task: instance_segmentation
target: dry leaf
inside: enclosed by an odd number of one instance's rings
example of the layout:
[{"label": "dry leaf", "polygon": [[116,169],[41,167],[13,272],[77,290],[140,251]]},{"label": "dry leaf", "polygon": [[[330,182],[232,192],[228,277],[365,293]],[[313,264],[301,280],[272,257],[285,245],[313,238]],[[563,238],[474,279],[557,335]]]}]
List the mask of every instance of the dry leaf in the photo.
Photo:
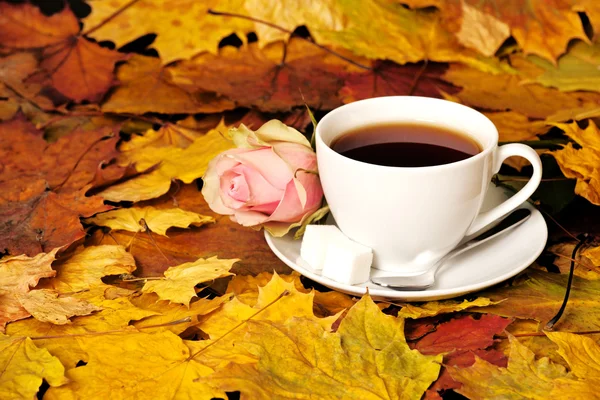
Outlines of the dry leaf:
[{"label": "dry leaf", "polygon": [[[512,110],[531,118],[543,119],[565,109],[574,109],[582,107],[597,107],[600,103],[600,95],[593,93],[565,93],[535,84],[521,85],[522,77],[519,75],[506,73],[494,75],[485,73],[478,70],[454,64],[453,63],[441,78],[463,89],[454,95],[463,103],[468,106],[482,108],[488,110]],[[514,59],[513,65],[521,70],[528,68],[526,60]]]},{"label": "dry leaf", "polygon": [[219,153],[233,147],[233,142],[224,137],[222,133],[224,126],[220,124],[218,127],[199,137],[185,149],[173,146],[152,148],[152,152],[145,146],[133,149],[122,154],[122,164],[135,163],[136,169],[141,172],[152,168],[150,172],[135,177],[127,181],[112,186],[102,191],[99,195],[108,200],[115,201],[140,201],[155,198],[167,193],[171,185],[172,180],[177,179],[189,184],[204,174],[210,160]]},{"label": "dry leaf", "polygon": [[395,95],[410,95],[432,97],[442,97],[440,91],[450,94],[454,93],[459,89],[442,80],[441,76],[447,68],[441,64],[433,63],[400,65],[387,61],[377,61],[371,71],[358,72],[347,75],[344,80],[344,86],[340,91],[339,95],[344,103],[347,103],[368,98]]},{"label": "dry leaf", "polygon": [[600,205],[600,131],[594,122],[591,119],[586,129],[581,129],[576,122],[569,124],[554,124],[564,131],[563,132],[583,148],[577,150],[570,142],[562,149],[551,153],[555,158],[559,165],[563,173],[567,178],[576,179],[575,193],[587,199],[595,205]]},{"label": "dry leaf", "polygon": [[0,156],[3,161],[3,168],[0,172],[0,186],[2,194],[0,198],[0,249],[7,250],[12,254],[24,254],[32,255],[67,245],[85,236],[79,217],[88,217],[98,212],[105,211],[112,208],[103,204],[102,198],[96,196],[86,197],[85,193],[89,190],[88,183],[93,179],[99,164],[113,158],[118,137],[115,133],[116,127],[104,127],[92,131],[76,130],[52,144],[45,143],[40,132],[20,116],[12,120],[0,124]]},{"label": "dry leaf", "polygon": [[149,230],[160,235],[167,236],[166,232],[170,227],[186,228],[190,226],[201,226],[208,223],[214,223],[215,219],[210,216],[205,216],[178,208],[166,209],[159,209],[150,206],[140,208],[136,207],[113,210],[99,214],[91,218],[84,220],[85,223],[108,227],[114,230],[124,230],[132,232],[137,232],[144,231],[145,227],[139,222],[143,219]]},{"label": "dry leaf", "polygon": [[[197,122],[192,115],[184,120],[179,121],[175,124],[167,122],[157,130],[149,129],[142,135],[133,135],[130,141],[121,144],[120,149],[122,152],[126,152],[143,148],[163,147],[170,146],[182,148],[186,148],[194,142],[197,138],[211,130],[201,130],[194,126]],[[216,124],[209,127],[212,129],[220,124]]]},{"label": "dry leaf", "polygon": [[[600,261],[599,257],[600,247],[591,247],[578,252],[575,257],[576,262],[574,270],[574,275],[588,280],[595,280],[600,279]],[[550,253],[556,256],[553,265],[559,268],[561,274],[568,274],[570,270],[571,258],[576,242],[563,242],[551,246],[546,250]],[[539,268],[545,270],[545,268],[541,267]]]},{"label": "dry leaf", "polygon": [[402,308],[398,311],[398,316],[406,318],[420,318],[429,317],[441,314],[465,310],[474,307],[484,307],[497,303],[485,297],[479,297],[474,300],[463,300],[462,302],[455,300],[433,301],[425,303],[421,305],[412,304],[408,303],[402,304]]},{"label": "dry leaf", "polygon": [[3,3],[0,7],[0,36],[4,46],[19,49],[43,48],[40,66],[41,70],[38,76],[32,79],[44,81],[49,76],[49,84],[65,96],[79,102],[83,100],[95,101],[100,99],[113,83],[113,70],[116,62],[126,58],[123,54],[101,47],[97,44],[89,41],[79,35],[79,24],[77,19],[68,7],[50,17],[45,16],[36,6],[29,4],[17,4]]},{"label": "dry leaf", "polygon": [[499,368],[479,359],[472,367],[464,369],[449,368],[452,377],[464,385],[457,392],[474,399],[484,399],[493,398],[516,399],[526,398],[535,399],[565,399],[578,398],[585,399],[597,397],[597,386],[600,382],[600,365],[598,361],[600,354],[600,348],[592,339],[575,334],[556,332],[548,332],[547,337],[559,346],[559,352],[569,365],[571,372],[567,373],[562,365],[552,363],[548,358],[534,359],[534,354],[528,349],[511,336],[511,344],[508,368]]},{"label": "dry leaf", "polygon": [[92,298],[76,294],[72,297],[82,298],[102,308],[101,311],[88,316],[75,317],[70,324],[62,325],[57,325],[47,322],[42,322],[32,318],[18,321],[9,324],[6,331],[8,335],[18,337],[31,337],[35,339],[37,345],[48,350],[53,356],[57,357],[66,368],[74,368],[79,361],[88,362],[88,353],[82,349],[81,344],[88,338],[93,338],[95,333],[108,331],[121,330],[125,332],[136,329],[129,326],[130,321],[140,320],[157,314],[155,312],[135,307],[127,298],[119,298],[110,300],[98,297]]},{"label": "dry leaf", "polygon": [[[244,19],[215,16],[207,14],[210,8],[215,8],[223,11],[230,10],[236,12],[243,7],[243,1],[233,0],[222,1],[212,0],[199,2],[192,0],[185,0],[174,3],[167,0],[156,0],[151,3],[139,2],[128,5],[129,0],[115,0],[110,2],[102,1],[93,1],[91,14],[84,19],[85,30],[92,30],[90,35],[98,40],[110,40],[120,47],[148,33],[155,33],[157,37],[153,45],[159,52],[162,62],[166,64],[178,59],[185,59],[202,52],[207,51],[215,53],[221,39],[233,33],[241,33],[243,38],[245,33],[253,30],[253,23]],[[98,27],[107,18],[119,11],[123,10],[102,26]]]},{"label": "dry leaf", "polygon": [[257,364],[231,364],[228,368],[203,378],[199,381],[224,391],[239,390],[243,398],[261,399],[303,397],[358,399],[378,399],[385,398],[398,399],[419,398],[438,375],[442,356],[427,356],[409,348],[403,334],[403,319],[384,315],[368,295],[351,308],[336,333],[331,333],[312,318],[295,317],[279,322],[255,318],[247,323],[248,333],[236,343],[235,352],[246,351],[258,359]]},{"label": "dry leaf", "polygon": [[33,257],[28,257],[24,255],[12,257],[6,257],[0,260],[0,332],[3,332],[5,325],[9,322],[28,317],[30,314],[20,303],[17,296],[29,292],[30,288],[36,286],[40,279],[54,276],[57,273],[50,267],[59,249],[55,249],[48,253],[41,253]]},{"label": "dry leaf", "polygon": [[[86,365],[70,369],[66,373],[69,383],[57,388],[50,388],[44,397],[48,400],[70,398],[94,398],[129,399],[147,395],[159,399],[167,398],[174,399],[211,398],[215,397],[226,398],[225,393],[195,382],[198,378],[210,374],[213,370],[190,358],[192,354],[186,343],[173,333],[166,331],[149,333],[135,332],[107,335],[100,335],[78,340],[82,348],[89,356]],[[132,360],[139,360],[134,367]]]},{"label": "dry leaf", "polygon": [[[475,312],[490,313],[510,317],[533,319],[545,324],[557,313],[563,301],[568,275],[541,272],[531,269],[528,273],[529,278],[511,286],[484,291],[479,295],[489,297],[492,301],[505,300],[497,304],[486,307],[471,309]],[[592,281],[574,277],[568,305],[562,317],[556,325],[556,329],[571,331],[584,331],[595,330],[600,323],[600,315],[594,311],[596,305],[600,300],[597,292],[600,291],[600,280]]]},{"label": "dry leaf", "polygon": [[552,126],[544,121],[536,120],[531,120],[526,116],[520,113],[513,111],[506,111],[502,112],[483,112],[494,124],[498,128],[500,142],[516,142],[534,140],[538,140],[538,135],[542,135],[548,132]]},{"label": "dry leaf", "polygon": [[246,107],[256,107],[265,112],[288,111],[293,107],[305,104],[312,108],[331,109],[342,104],[336,94],[343,84],[342,76],[354,67],[349,63],[301,39],[292,39],[288,44],[274,43],[261,50],[256,43],[240,49],[225,47],[219,51],[219,55],[203,54],[189,61],[184,61],[169,69],[173,81],[179,86],[190,92],[214,92],[234,101],[237,106]]},{"label": "dry leaf", "polygon": [[121,84],[114,89],[102,105],[102,111],[107,112],[142,114],[149,112],[155,112],[167,114],[182,113],[206,113],[219,112],[235,108],[234,102],[218,96],[214,93],[200,92],[196,93],[188,92],[174,83],[169,68],[163,68],[160,59],[135,55],[125,63],[118,68],[116,76]]},{"label": "dry leaf", "polygon": [[102,246],[80,247],[69,258],[59,260],[53,266],[57,276],[41,283],[40,287],[57,290],[60,293],[67,293],[78,292],[100,287],[105,289],[109,287],[102,282],[103,277],[111,275],[130,274],[136,269],[134,259],[132,255],[126,251],[124,247],[113,245],[104,245]]},{"label": "dry leaf", "polygon": [[66,296],[60,298],[58,292],[46,289],[40,289],[21,294],[17,294],[17,298],[24,309],[32,315],[36,319],[43,322],[48,322],[59,325],[69,324],[69,317],[87,315],[100,310],[102,309],[84,300]]},{"label": "dry leaf", "polygon": [[61,386],[68,382],[64,375],[65,369],[58,359],[50,355],[47,350],[38,348],[30,338],[14,338],[0,334],[0,371],[0,399],[34,399],[43,380],[53,387]]},{"label": "dry leaf", "polygon": [[239,259],[219,259],[215,256],[207,259],[199,259],[195,261],[168,268],[164,273],[165,279],[161,280],[151,280],[145,283],[142,292],[147,293],[156,293],[161,300],[167,300],[181,304],[188,305],[191,299],[197,295],[194,289],[196,285],[222,277],[232,275],[229,271],[234,263]]},{"label": "dry leaf", "polygon": [[557,88],[562,91],[574,91],[579,90],[600,92],[600,70],[597,68],[600,63],[600,44],[590,44],[583,42],[578,42],[573,45],[566,54],[561,57],[556,65],[547,61],[533,56],[529,58],[533,63],[544,69],[544,73],[536,77],[532,80],[545,86]]},{"label": "dry leaf", "polygon": [[[144,332],[150,332],[153,330],[162,330],[166,329],[176,334],[180,334],[190,327],[196,326],[205,315],[209,314],[218,309],[225,303],[230,300],[232,296],[227,294],[213,299],[200,298],[186,306],[159,299],[158,295],[154,293],[143,293],[137,296],[132,296],[131,301],[136,307],[153,312],[157,314],[135,322],[133,325],[138,329],[144,329]],[[188,322],[172,324],[175,321],[182,321],[187,318],[189,318]]]}]

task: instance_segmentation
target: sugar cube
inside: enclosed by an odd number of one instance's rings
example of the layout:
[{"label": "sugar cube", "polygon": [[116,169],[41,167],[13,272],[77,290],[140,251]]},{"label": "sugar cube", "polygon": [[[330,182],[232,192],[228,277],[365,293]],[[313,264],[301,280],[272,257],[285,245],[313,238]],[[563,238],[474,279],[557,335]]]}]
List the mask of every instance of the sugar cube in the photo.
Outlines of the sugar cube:
[{"label": "sugar cube", "polygon": [[303,236],[302,240],[300,256],[313,270],[318,271],[322,270],[328,245],[332,241],[345,238],[342,232],[334,225],[308,225]]},{"label": "sugar cube", "polygon": [[322,276],[344,284],[353,285],[363,283],[368,281],[370,276],[370,269],[373,259],[372,249],[361,244],[355,242],[344,236],[343,238],[331,241],[328,245],[323,266]]}]

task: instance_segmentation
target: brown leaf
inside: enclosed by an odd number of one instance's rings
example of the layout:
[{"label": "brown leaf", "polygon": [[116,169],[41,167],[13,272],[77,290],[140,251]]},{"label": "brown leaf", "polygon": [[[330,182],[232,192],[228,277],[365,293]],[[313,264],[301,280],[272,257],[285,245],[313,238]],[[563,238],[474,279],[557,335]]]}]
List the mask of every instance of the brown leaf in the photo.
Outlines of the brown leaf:
[{"label": "brown leaf", "polygon": [[186,113],[213,113],[235,108],[234,103],[227,99],[219,96],[213,92],[197,91],[189,91],[175,84],[172,77],[171,69],[163,67],[160,60],[156,58],[134,55],[124,64],[119,67],[116,75],[120,83],[112,92],[102,105],[102,111],[109,112],[143,114],[149,112],[154,112],[167,114]]},{"label": "brown leaf", "polygon": [[411,95],[441,98],[440,89],[449,94],[457,92],[458,88],[441,79],[441,75],[445,72],[446,68],[443,64],[432,63],[399,65],[389,61],[381,61],[374,64],[372,71],[367,71],[350,74],[345,78],[343,87],[340,91],[340,95],[344,103],[374,97],[397,95]]},{"label": "brown leaf", "polygon": [[50,267],[58,250],[57,248],[48,253],[41,253],[33,257],[28,257],[24,255],[7,258],[0,260],[0,332],[4,332],[4,328],[7,322],[9,322],[28,317],[30,314],[20,303],[17,296],[28,292],[30,288],[36,286],[41,278],[52,277],[57,273]]},{"label": "brown leaf", "polygon": [[274,43],[260,50],[255,43],[239,50],[231,47],[222,48],[219,55],[203,54],[189,61],[182,62],[169,69],[176,84],[191,92],[203,91],[214,92],[233,100],[237,106],[248,107],[256,107],[261,110],[270,112],[290,110],[293,106],[300,106],[306,103],[310,107],[318,109],[332,109],[342,104],[336,94],[343,84],[341,76],[344,72],[356,67],[300,39],[292,39],[288,44]]},{"label": "brown leaf", "polygon": [[76,130],[53,144],[48,144],[41,138],[41,133],[21,117],[0,124],[0,156],[4,162],[0,175],[0,249],[6,249],[12,254],[24,254],[32,255],[67,245],[83,237],[84,232],[79,220],[80,216],[86,217],[111,208],[104,205],[102,199],[96,196],[86,197],[86,193],[89,189],[88,183],[93,180],[97,167],[101,162],[109,160],[115,155],[115,147],[118,137],[114,133],[115,127],[106,127],[91,131]]},{"label": "brown leaf", "polygon": [[49,85],[65,96],[78,102],[84,100],[95,101],[100,99],[113,83],[113,70],[116,62],[125,59],[124,55],[112,50],[106,49],[79,36],[79,23],[76,17],[68,7],[50,17],[46,16],[36,7],[30,4],[13,4],[2,3],[0,10],[0,39],[4,39],[3,45],[18,49],[30,49],[43,48],[40,66],[42,71],[31,78],[38,83],[49,79]]}]

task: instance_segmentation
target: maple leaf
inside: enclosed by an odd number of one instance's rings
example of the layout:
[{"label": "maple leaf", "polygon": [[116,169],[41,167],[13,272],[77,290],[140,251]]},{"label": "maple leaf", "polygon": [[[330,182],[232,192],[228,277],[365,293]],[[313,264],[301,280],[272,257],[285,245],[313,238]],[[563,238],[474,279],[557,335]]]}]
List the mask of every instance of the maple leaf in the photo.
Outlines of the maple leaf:
[{"label": "maple leaf", "polygon": [[[226,397],[225,393],[194,381],[211,373],[212,369],[194,360],[190,349],[182,339],[167,330],[153,333],[137,332],[125,332],[120,334],[100,335],[79,340],[82,348],[89,356],[87,365],[69,369],[66,373],[69,383],[60,387],[49,389],[45,396],[46,399],[82,398],[93,398],[104,397],[114,399],[129,399],[149,394],[153,397],[160,398],[180,399]],[[131,360],[140,360],[133,369]]]},{"label": "maple leaf", "polygon": [[47,350],[38,348],[30,338],[14,338],[6,336],[0,333],[0,371],[0,398],[7,399],[31,399],[35,398],[42,381],[46,381],[51,387],[57,387],[68,382],[64,375],[64,368],[58,359],[49,354]]},{"label": "maple leaf", "polygon": [[[415,348],[423,354],[437,354],[444,353],[443,366],[453,366],[463,368],[471,366],[475,361],[475,355],[495,365],[505,367],[507,359],[502,352],[492,349],[488,349],[494,342],[494,335],[501,333],[512,321],[497,316],[484,314],[477,320],[468,315],[460,316],[437,326],[433,332],[427,334],[414,344],[411,348]],[[438,391],[460,388],[461,384],[453,380],[444,367],[438,379],[427,392],[427,398],[436,398]]]},{"label": "maple leaf", "polygon": [[172,123],[168,122],[161,126],[158,130],[150,129],[146,131],[143,135],[132,135],[131,140],[127,142],[122,143],[120,147],[120,151],[125,152],[137,150],[147,147],[151,148],[155,147],[174,146],[172,147],[186,148],[194,142],[194,140],[218,126],[225,128],[225,126],[220,119],[217,124],[210,125],[210,129],[203,130],[198,127],[199,123],[195,120],[193,116],[189,117],[176,123]]},{"label": "maple leaf", "polygon": [[28,257],[24,255],[12,257],[4,258],[0,260],[0,331],[4,331],[6,323],[12,321],[28,317],[30,314],[20,303],[17,296],[28,292],[30,288],[36,286],[40,279],[53,276],[57,273],[50,267],[58,250],[59,249],[55,249],[48,253],[41,253],[33,257]]},{"label": "maple leaf", "polygon": [[59,297],[59,293],[55,291],[46,289],[41,289],[19,294],[16,296],[23,308],[36,319],[43,322],[49,322],[54,324],[61,325],[69,323],[69,318],[75,316],[89,315],[93,312],[101,310],[101,308],[81,299],[67,296]]},{"label": "maple leaf", "polygon": [[153,232],[166,237],[166,232],[170,227],[186,228],[190,226],[200,226],[209,223],[215,223],[214,217],[209,216],[205,216],[178,208],[166,209],[157,209],[150,206],[140,208],[134,207],[108,211],[84,220],[85,223],[108,227],[114,230],[126,230],[132,232],[139,232],[145,230],[145,226],[139,222],[143,219],[148,229]]},{"label": "maple leaf", "polygon": [[[591,247],[578,252],[575,257],[576,262],[573,274],[583,279],[594,280],[600,279],[600,257],[600,247]],[[568,274],[570,270],[571,258],[576,242],[563,242],[552,245],[548,248],[548,252],[556,256],[556,257],[552,264],[560,269],[560,273]]]},{"label": "maple leaf", "polygon": [[479,359],[475,363],[472,367],[463,369],[449,368],[452,377],[464,385],[456,391],[473,399],[501,397],[508,399],[519,399],[524,397],[534,399],[542,399],[551,398],[564,399],[573,398],[574,393],[579,398],[596,398],[597,386],[600,382],[599,376],[600,366],[597,359],[600,354],[600,348],[592,339],[574,334],[557,332],[548,332],[547,337],[559,346],[559,352],[565,359],[569,365],[572,373],[567,373],[562,365],[552,363],[547,357],[536,360],[534,354],[529,349],[518,342],[514,337],[510,337],[511,344],[508,364],[508,368],[499,368]]},{"label": "maple leaf", "polygon": [[[538,55],[554,62],[565,51],[570,40],[577,38],[588,41],[577,12],[573,10],[570,1],[554,0],[514,0],[499,2],[495,0],[451,0],[425,2],[443,9],[442,13],[446,26],[455,33],[458,39],[463,45],[476,49],[483,54],[492,56],[500,46],[511,34],[525,53]],[[413,0],[405,0],[408,4],[413,5]],[[418,0],[416,5],[422,7],[423,3]],[[555,16],[561,14],[561,19]]]},{"label": "maple leaf", "polygon": [[0,156],[5,167],[0,172],[0,186],[2,194],[0,198],[0,249],[6,249],[12,254],[24,254],[32,255],[67,245],[83,237],[84,232],[79,220],[80,216],[86,217],[111,208],[104,205],[102,199],[96,196],[86,197],[85,193],[89,190],[88,183],[92,180],[100,163],[113,157],[118,136],[114,135],[115,127],[105,127],[92,131],[77,130],[51,144],[46,143],[41,136],[41,132],[37,130],[20,116],[14,119],[0,124]]},{"label": "maple leaf", "polygon": [[[451,64],[442,78],[443,79],[463,89],[453,95],[466,105],[491,110],[512,110],[531,118],[543,119],[561,111],[585,107],[597,108],[600,103],[600,95],[593,93],[583,93],[577,92],[567,93],[535,84],[522,85],[522,76],[515,74],[488,74],[472,68]],[[520,70],[528,68],[526,60],[515,58],[511,59],[513,66]]]},{"label": "maple leaf", "polygon": [[348,74],[344,80],[344,85],[340,90],[339,95],[344,103],[347,103],[368,98],[395,95],[410,95],[442,98],[440,91],[451,94],[459,89],[441,79],[446,67],[441,64],[429,63],[421,65],[413,64],[400,65],[387,61],[377,61],[371,71],[359,72]]},{"label": "maple leaf", "polygon": [[590,44],[583,42],[579,42],[570,47],[569,51],[559,59],[556,66],[548,61],[532,56],[528,59],[538,66],[544,69],[544,73],[531,80],[545,86],[557,88],[562,91],[574,91],[579,90],[600,92],[600,73],[597,67],[600,62],[600,44]]},{"label": "maple leaf", "polygon": [[[498,304],[471,310],[475,312],[498,314],[502,316],[533,319],[545,323],[554,316],[562,304],[568,276],[560,274],[549,273],[532,270],[527,273],[529,277],[520,282],[509,287],[503,287],[483,292],[479,295],[488,297],[493,300],[506,299]],[[598,297],[596,293],[600,288],[600,280],[592,281],[574,277],[568,305],[560,321],[556,324],[557,328],[572,331],[584,331],[596,329],[600,322],[600,317],[597,313],[591,312]]]},{"label": "maple leaf", "polygon": [[[273,279],[274,273],[264,271],[254,275],[236,275],[229,281],[226,292],[235,294],[237,299],[250,306],[255,306],[258,300],[259,292],[259,288],[267,285]],[[348,295],[335,291],[322,292],[313,289],[314,296],[313,301],[313,310],[316,316],[323,317],[337,314],[351,307],[355,304],[355,300]],[[296,290],[300,292],[308,293],[312,291],[304,287],[300,279],[300,274],[294,271],[291,275],[278,275],[278,277],[287,282],[292,282]]]},{"label": "maple leaf", "polygon": [[89,41],[79,35],[79,24],[77,19],[68,7],[50,17],[45,16],[38,8],[30,4],[19,4],[1,3],[0,8],[0,37],[6,47],[18,49],[26,49],[43,48],[40,75],[39,79],[44,79],[45,75],[49,75],[51,85],[62,94],[78,102],[85,100],[95,101],[100,99],[113,83],[113,71],[115,63],[126,58],[123,54],[101,47],[97,44]]},{"label": "maple leaf", "polygon": [[440,314],[466,310],[466,309],[474,307],[484,307],[496,303],[485,297],[479,297],[473,300],[465,300],[461,301],[453,300],[435,301],[427,302],[421,305],[406,303],[402,304],[402,307],[399,311],[397,315],[405,318],[414,318],[412,319],[427,317],[431,317]]},{"label": "maple leaf", "polygon": [[218,17],[208,14],[209,9],[218,5],[220,9],[228,7],[228,2],[232,10],[236,11],[243,7],[243,1],[230,0],[226,2],[215,0],[199,2],[192,0],[184,0],[174,3],[167,0],[157,0],[151,3],[141,2],[131,3],[127,0],[116,0],[111,2],[99,1],[92,1],[92,12],[84,19],[85,29],[90,31],[89,35],[99,40],[110,40],[120,47],[148,33],[155,33],[157,37],[153,45],[158,51],[162,61],[166,64],[178,59],[186,59],[192,56],[205,51],[216,52],[221,39],[233,33],[238,32],[245,38],[245,33],[253,30],[253,23],[243,19]]},{"label": "maple leaf", "polygon": [[172,75],[169,68],[163,68],[160,59],[138,55],[133,55],[129,60],[118,68],[116,76],[121,83],[109,95],[102,105],[102,111],[107,112],[142,114],[149,112],[155,112],[167,114],[182,113],[206,113],[219,112],[235,108],[235,104],[230,100],[218,96],[212,92],[189,92],[173,83]]},{"label": "maple leaf", "polygon": [[255,42],[241,49],[226,47],[222,48],[219,55],[207,54],[200,55],[189,61],[183,61],[169,68],[173,81],[178,85],[192,92],[202,91],[213,92],[231,99],[237,106],[254,107],[266,112],[287,111],[293,107],[305,104],[312,108],[331,109],[342,104],[336,94],[343,84],[342,75],[348,71],[357,70],[353,65],[301,39],[292,39],[288,44],[274,43],[261,50]]},{"label": "maple leaf", "polygon": [[140,201],[155,198],[167,193],[171,185],[172,180],[177,179],[189,184],[204,174],[210,160],[215,156],[223,151],[234,147],[233,142],[222,136],[223,124],[199,137],[190,145],[185,150],[175,146],[155,147],[142,146],[133,148],[130,145],[129,150],[121,155],[121,164],[126,165],[134,163],[139,172],[151,169],[149,173],[142,174],[124,182],[112,186],[102,191],[99,195],[108,200],[115,201]]},{"label": "maple leaf", "polygon": [[152,280],[145,283],[142,292],[147,293],[156,293],[161,300],[167,300],[181,304],[188,305],[191,299],[197,295],[194,289],[196,285],[222,277],[232,275],[229,271],[234,263],[239,259],[219,259],[215,256],[207,259],[199,259],[195,261],[168,268],[164,274],[165,280]]},{"label": "maple leaf", "polygon": [[[475,52],[462,46],[453,34],[444,29],[440,23],[441,13],[437,10],[412,10],[397,2],[390,2],[382,0],[372,1],[366,4],[350,0],[343,0],[337,2],[347,22],[343,29],[332,29],[326,26],[314,26],[311,31],[319,43],[344,48],[355,54],[373,59],[387,59],[402,64],[424,60],[440,62],[460,62],[485,71],[497,72],[505,68],[493,59],[482,57]],[[306,25],[311,29],[311,23]]]},{"label": "maple leaf", "polygon": [[135,270],[135,262],[133,256],[125,250],[123,246],[109,245],[102,246],[80,247],[71,255],[68,258],[59,260],[53,265],[56,275],[51,279],[41,282],[40,287],[49,289],[53,289],[61,293],[78,292],[100,287],[107,288],[108,286],[103,283],[102,278],[111,275],[129,274]]},{"label": "maple leaf", "polygon": [[536,120],[531,120],[523,114],[513,111],[502,111],[498,112],[483,112],[494,124],[497,128],[499,133],[499,142],[516,142],[534,140],[538,139],[538,135],[542,135],[548,132],[552,126],[544,121]]},{"label": "maple leaf", "polygon": [[576,150],[570,142],[562,149],[551,153],[558,163],[563,173],[567,178],[576,179],[575,193],[587,199],[594,204],[600,205],[600,168],[598,165],[598,159],[600,159],[600,131],[594,122],[590,120],[586,129],[580,129],[576,122],[569,124],[554,124],[564,131],[563,132],[583,148]]},{"label": "maple leaf", "polygon": [[86,316],[74,317],[70,324],[58,325],[47,322],[43,322],[32,318],[9,323],[5,332],[9,335],[15,337],[33,337],[38,346],[46,349],[54,356],[58,358],[65,367],[74,368],[79,361],[87,362],[89,355],[82,347],[82,343],[97,334],[108,331],[123,330],[135,330],[129,326],[130,321],[140,320],[158,313],[136,307],[126,298],[106,299],[98,295],[98,291],[94,293],[88,296],[76,294],[72,297],[85,299],[101,308],[99,312]]},{"label": "maple leaf", "polygon": [[247,322],[248,330],[243,339],[235,342],[237,352],[244,350],[255,356],[259,362],[255,364],[232,364],[226,369],[200,379],[199,381],[222,390],[239,390],[244,398],[274,398],[311,397],[355,399],[374,399],[387,398],[398,399],[419,398],[437,376],[440,368],[441,356],[427,356],[408,348],[403,333],[403,319],[385,315],[367,294],[351,308],[336,333],[330,333],[314,319],[303,317],[292,317],[281,322],[253,319]]}]

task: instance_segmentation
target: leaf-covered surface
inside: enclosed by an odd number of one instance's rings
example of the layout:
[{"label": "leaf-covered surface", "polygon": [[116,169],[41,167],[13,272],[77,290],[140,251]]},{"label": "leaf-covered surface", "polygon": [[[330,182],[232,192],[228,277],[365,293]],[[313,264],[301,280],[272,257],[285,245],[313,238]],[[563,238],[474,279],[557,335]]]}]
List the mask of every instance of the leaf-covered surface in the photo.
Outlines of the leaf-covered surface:
[{"label": "leaf-covered surface", "polygon": [[[151,394],[157,398],[226,398],[228,392],[239,392],[240,398],[455,398],[457,392],[469,398],[595,398],[599,383],[598,285],[600,281],[600,253],[598,224],[600,145],[600,94],[598,66],[600,7],[595,0],[413,0],[383,1],[327,0],[307,6],[304,0],[56,1],[0,1],[0,253],[0,326],[7,336],[0,337],[0,398],[138,398]],[[483,112],[498,128],[500,142],[523,142],[536,148],[544,163],[544,181],[532,198],[548,218],[551,239],[542,257],[521,276],[465,298],[419,303],[393,303],[331,291],[293,272],[272,253],[261,231],[250,230],[211,210],[202,196],[203,176],[211,158],[237,145],[228,131],[243,124],[255,131],[274,118],[299,131],[296,142],[309,143],[312,115],[318,120],[334,107],[366,98],[397,95],[434,97],[459,102]],[[519,188],[527,181],[531,169],[522,159],[510,158],[494,181],[509,189]],[[550,333],[543,328],[562,305],[572,259],[575,275],[565,312]],[[292,235],[302,236],[301,220]]]}]

